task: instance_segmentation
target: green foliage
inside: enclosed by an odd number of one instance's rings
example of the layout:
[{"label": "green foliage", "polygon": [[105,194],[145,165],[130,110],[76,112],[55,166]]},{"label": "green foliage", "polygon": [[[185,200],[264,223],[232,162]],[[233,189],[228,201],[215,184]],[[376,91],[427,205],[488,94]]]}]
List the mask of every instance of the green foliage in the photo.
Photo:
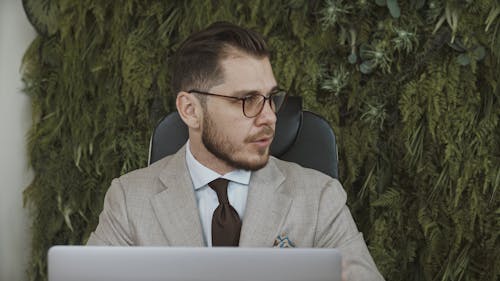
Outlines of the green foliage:
[{"label": "green foliage", "polygon": [[272,50],[272,61],[277,81],[293,95],[302,95],[306,108],[322,115],[332,124],[339,138],[341,180],[348,193],[351,210],[379,268],[387,280],[498,280],[500,272],[500,124],[500,5],[498,1],[419,0],[403,1],[388,0],[262,1],[192,1],[126,0],[122,1],[72,0],[23,1],[40,35],[33,42],[24,57],[25,92],[32,98],[34,122],[29,135],[29,154],[36,176],[23,195],[33,217],[32,257],[29,271],[31,280],[46,280],[46,251],[53,244],[83,244],[96,226],[104,195],[112,179],[126,172],[146,165],[150,134],[157,120],[174,109],[174,96],[169,87],[169,61],[179,44],[188,34],[218,20],[226,20],[257,30],[265,35]]}]

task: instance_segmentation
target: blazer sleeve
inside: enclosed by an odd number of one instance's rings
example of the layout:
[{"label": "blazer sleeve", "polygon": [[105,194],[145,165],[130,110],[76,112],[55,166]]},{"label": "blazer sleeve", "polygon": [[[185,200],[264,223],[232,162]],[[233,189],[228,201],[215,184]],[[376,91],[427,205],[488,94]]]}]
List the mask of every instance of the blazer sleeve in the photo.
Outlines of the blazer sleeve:
[{"label": "blazer sleeve", "polygon": [[335,248],[339,249],[342,255],[343,273],[347,280],[358,281],[384,280],[377,268],[369,252],[362,235],[358,230],[350,212],[346,205],[346,194],[340,183],[336,179],[332,179],[325,186],[321,193],[319,202],[317,232],[315,241],[316,247],[331,248]]},{"label": "blazer sleeve", "polygon": [[114,179],[105,196],[103,209],[99,217],[99,222],[95,231],[90,236],[87,245],[125,246],[132,245],[133,243],[127,212],[126,198],[125,193],[119,179]]}]

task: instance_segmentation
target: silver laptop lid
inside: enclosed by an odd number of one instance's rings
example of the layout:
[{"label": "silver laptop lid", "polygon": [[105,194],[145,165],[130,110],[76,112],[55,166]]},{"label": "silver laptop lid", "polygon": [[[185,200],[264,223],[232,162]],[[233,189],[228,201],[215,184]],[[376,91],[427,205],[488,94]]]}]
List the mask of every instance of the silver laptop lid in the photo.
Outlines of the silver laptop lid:
[{"label": "silver laptop lid", "polygon": [[113,247],[91,246],[53,246],[48,253],[48,273],[49,281],[138,281],[286,281],[341,281],[341,255],[336,249],[278,248],[226,248],[222,247],[210,248],[143,247]]}]

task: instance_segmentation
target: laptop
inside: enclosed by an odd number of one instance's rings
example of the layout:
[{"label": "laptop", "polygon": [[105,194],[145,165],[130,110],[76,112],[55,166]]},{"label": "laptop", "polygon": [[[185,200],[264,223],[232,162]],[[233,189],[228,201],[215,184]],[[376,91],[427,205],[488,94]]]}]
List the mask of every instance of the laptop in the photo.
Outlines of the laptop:
[{"label": "laptop", "polygon": [[341,281],[341,256],[338,250],[334,249],[286,248],[231,248],[227,247],[203,248],[159,247],[114,247],[92,246],[53,246],[48,253],[48,281],[55,281],[197,281]]}]

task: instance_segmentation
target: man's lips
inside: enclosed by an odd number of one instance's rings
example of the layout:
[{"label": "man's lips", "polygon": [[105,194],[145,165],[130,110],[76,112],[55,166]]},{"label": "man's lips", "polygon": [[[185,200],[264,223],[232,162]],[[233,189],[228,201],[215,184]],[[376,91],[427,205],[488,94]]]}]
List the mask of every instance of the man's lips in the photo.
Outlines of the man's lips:
[{"label": "man's lips", "polygon": [[275,135],[275,132],[273,128],[269,127],[264,127],[260,132],[251,137],[250,137],[246,140],[249,144],[250,143],[256,144],[260,146],[269,146],[272,141]]},{"label": "man's lips", "polygon": [[274,135],[266,135],[268,136],[263,136],[256,138],[250,142],[263,146],[266,146],[270,144],[272,142]]}]

